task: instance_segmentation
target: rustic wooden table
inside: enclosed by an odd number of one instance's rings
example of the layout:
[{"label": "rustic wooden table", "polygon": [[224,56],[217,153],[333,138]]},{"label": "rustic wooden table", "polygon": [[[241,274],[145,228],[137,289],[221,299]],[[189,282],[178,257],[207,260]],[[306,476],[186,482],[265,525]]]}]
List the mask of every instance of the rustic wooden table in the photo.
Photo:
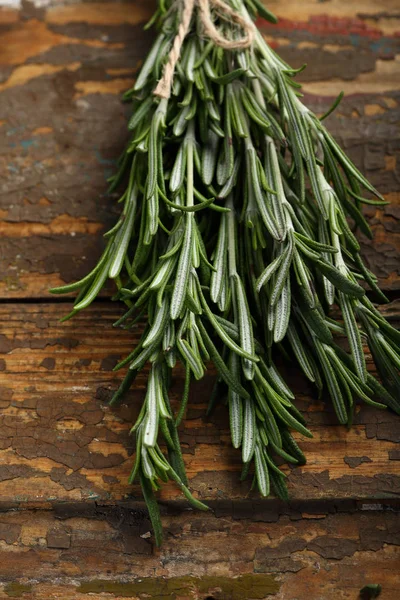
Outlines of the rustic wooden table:
[{"label": "rustic wooden table", "polygon": [[[134,448],[128,432],[144,389],[143,378],[118,410],[110,410],[106,404],[119,379],[111,369],[133,346],[132,334],[110,327],[121,309],[109,301],[109,290],[85,312],[66,324],[59,323],[69,304],[49,296],[48,289],[81,276],[94,264],[103,244],[101,232],[115,220],[119,208],[106,193],[105,178],[111,174],[127,136],[126,121],[129,109],[120,102],[120,93],[129,86],[154,34],[141,29],[155,6],[148,1],[60,4],[45,9],[49,2],[24,1],[19,9],[0,9],[0,171],[3,175],[0,192],[0,353],[0,600],[15,597],[41,599],[121,598],[246,600],[273,597],[280,600],[321,600],[356,599],[365,583],[381,583],[383,600],[400,598],[399,510],[400,479],[399,420],[392,414],[361,406],[351,431],[336,424],[329,402],[319,402],[301,377],[290,375],[315,439],[302,442],[309,464],[288,471],[291,500],[287,506],[273,499],[261,501],[238,481],[239,456],[231,449],[224,406],[209,420],[202,419],[213,375],[193,389],[181,437],[192,490],[215,509],[207,515],[189,511],[173,486],[165,487],[161,496],[166,538],[162,550],[155,550],[138,488],[126,485]],[[309,106],[322,114],[342,88],[347,95],[328,125],[358,165],[392,203],[383,209],[370,208],[365,211],[376,235],[373,243],[361,239],[364,255],[393,302],[383,310],[395,322],[399,320],[400,195],[399,155],[400,51],[400,18],[398,0],[269,0],[269,6],[282,18],[276,27],[260,24],[271,43],[293,66],[310,63],[301,76]]]}]

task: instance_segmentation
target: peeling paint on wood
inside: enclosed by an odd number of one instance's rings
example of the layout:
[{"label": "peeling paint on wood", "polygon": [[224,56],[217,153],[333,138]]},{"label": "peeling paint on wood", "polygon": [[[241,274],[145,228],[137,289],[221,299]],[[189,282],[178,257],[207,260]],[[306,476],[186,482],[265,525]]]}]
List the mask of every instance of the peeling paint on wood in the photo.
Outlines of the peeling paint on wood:
[{"label": "peeling paint on wood", "polygon": [[[307,466],[287,469],[291,501],[285,505],[273,499],[262,501],[237,480],[241,457],[230,446],[225,407],[221,404],[211,419],[202,417],[214,375],[193,389],[181,438],[191,486],[197,496],[210,501],[212,512],[205,515],[189,511],[174,486],[163,488],[162,515],[167,540],[160,551],[153,547],[149,520],[138,489],[126,484],[132,462],[133,440],[127,435],[145,388],[143,376],[117,411],[106,407],[121,375],[110,372],[118,359],[129,352],[140,331],[122,332],[111,327],[120,310],[109,302],[97,303],[70,323],[58,324],[68,305],[50,302],[48,288],[83,276],[93,266],[103,247],[101,232],[114,223],[119,211],[117,196],[106,196],[106,182],[127,139],[126,125],[130,107],[121,104],[120,93],[130,85],[154,35],[141,29],[155,7],[152,1],[55,3],[50,0],[14,2],[0,0],[0,169],[4,176],[0,186],[0,298],[7,301],[0,308],[0,600],[15,598],[38,600],[119,600],[126,597],[183,600],[274,598],[278,600],[345,600],[358,597],[360,589],[371,582],[382,582],[382,600],[397,600],[400,535],[398,525],[400,485],[398,420],[391,414],[362,406],[350,431],[337,425],[329,402],[318,401],[305,381],[289,372],[290,381],[297,392],[297,402],[315,436],[313,440],[299,440],[308,457]],[[400,19],[397,0],[350,2],[346,0],[268,0],[268,5],[282,19],[277,27],[259,22],[270,43],[292,66],[310,65],[301,75],[306,102],[320,116],[342,88],[347,95],[327,124],[357,165],[392,203],[382,209],[366,208],[365,214],[375,234],[374,242],[360,238],[363,255],[393,300],[400,289],[399,85]],[[396,302],[382,309],[394,324],[399,320],[399,306]],[[176,403],[183,385],[180,373],[176,375],[173,399]],[[109,286],[102,299],[113,292]]]},{"label": "peeling paint on wood", "polygon": [[[96,220],[106,228],[114,222],[119,210],[115,197],[106,197],[106,182],[127,139],[126,125],[129,108],[121,103],[119,95],[130,83],[151,42],[153,32],[143,32],[142,27],[151,12],[151,3],[142,1],[133,3],[78,3],[38,9],[27,3],[14,19],[4,19],[0,34],[1,60],[0,101],[2,106],[0,168],[6,175],[0,189],[0,211],[5,228],[10,224],[10,237],[23,229],[23,223],[32,222],[32,230],[17,242],[3,237],[0,243],[0,297],[49,297],[48,288],[83,276],[92,267],[103,247],[98,231],[75,231],[65,223],[65,232],[51,231],[42,236],[39,223],[46,225],[66,214],[74,219],[89,219],[96,213]],[[362,250],[371,269],[376,272],[384,289],[398,290],[400,278],[399,264],[400,240],[399,217],[399,163],[394,160],[400,149],[399,120],[400,95],[396,86],[400,40],[394,28],[389,33],[382,29],[382,17],[369,24],[376,12],[372,5],[331,0],[321,3],[312,1],[299,3],[293,0],[288,3],[272,2],[271,7],[283,20],[275,29],[262,24],[264,31],[275,48],[295,67],[307,62],[309,67],[300,75],[306,91],[306,102],[321,115],[344,85],[348,94],[335,114],[329,118],[329,127],[356,163],[382,192],[391,199],[393,204],[380,211],[365,210],[376,236],[374,242],[362,239]],[[397,22],[393,6],[389,0],[379,10],[387,16],[393,14],[392,25]],[[74,244],[70,243],[70,232],[75,233]]]},{"label": "peeling paint on wood", "polygon": [[[399,532],[399,516],[391,506],[383,504],[367,513],[360,512],[355,505],[338,503],[329,505],[313,505],[315,510],[326,511],[316,519],[303,517],[293,509],[268,521],[254,521],[251,504],[239,519],[226,512],[220,516],[189,511],[178,512],[171,504],[169,514],[164,514],[165,544],[160,550],[153,549],[146,512],[122,506],[106,507],[93,503],[89,514],[87,505],[65,506],[61,522],[61,512],[54,513],[50,510],[20,511],[10,510],[0,515],[4,527],[19,526],[19,533],[14,542],[0,545],[1,576],[0,596],[3,600],[2,589],[14,589],[16,572],[21,585],[26,586],[35,600],[106,598],[113,600],[127,597],[178,600],[249,600],[253,599],[298,600],[306,599],[341,600],[358,597],[358,591],[369,582],[380,580],[383,585],[383,600],[396,600]],[[47,546],[48,533],[61,527],[68,532],[71,545],[67,548]]]},{"label": "peeling paint on wood", "polygon": [[[145,373],[140,374],[135,385],[118,409],[112,410],[106,405],[123,375],[111,372],[117,361],[129,353],[141,333],[141,323],[132,331],[115,330],[111,325],[120,313],[118,307],[110,303],[96,304],[63,325],[59,320],[67,311],[67,306],[63,303],[34,306],[26,304],[0,306],[0,354],[4,362],[0,375],[0,432],[0,495],[4,502],[15,499],[21,503],[50,500],[55,497],[61,500],[97,499],[109,502],[140,494],[138,488],[126,485],[133,459],[134,440],[128,435],[144,393]],[[400,475],[398,462],[389,459],[389,453],[396,451],[399,434],[399,418],[388,411],[379,411],[363,405],[356,415],[354,428],[337,427],[331,403],[318,401],[315,392],[298,373],[291,373],[281,364],[297,394],[297,405],[303,412],[314,437],[311,441],[296,436],[308,459],[307,465],[300,467],[283,467],[288,476],[289,491],[293,499],[348,497],[396,498],[400,491]],[[211,418],[204,417],[208,397],[215,377],[211,371],[205,379],[194,386],[190,395],[187,416],[180,433],[184,456],[192,489],[202,499],[240,498],[249,494],[249,484],[239,482],[240,454],[231,447],[226,410],[222,401]],[[174,407],[178,403],[183,385],[183,372],[175,372],[171,398]],[[162,497],[169,500],[180,496],[173,484],[163,487]],[[384,311],[394,324],[399,320],[398,304],[394,303]]]}]

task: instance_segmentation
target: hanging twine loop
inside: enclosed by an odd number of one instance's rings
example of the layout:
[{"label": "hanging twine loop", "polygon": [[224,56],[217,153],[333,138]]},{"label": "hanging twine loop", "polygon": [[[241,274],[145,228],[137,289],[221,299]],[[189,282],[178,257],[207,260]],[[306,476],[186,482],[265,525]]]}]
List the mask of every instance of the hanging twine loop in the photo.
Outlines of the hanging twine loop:
[{"label": "hanging twine loop", "polygon": [[[249,47],[253,42],[255,35],[255,28],[252,22],[247,20],[234,10],[223,0],[182,0],[183,6],[181,21],[169,55],[168,61],[164,67],[162,76],[153,93],[157,97],[168,99],[171,94],[172,85],[175,68],[180,56],[183,43],[189,31],[191,21],[195,7],[198,8],[200,19],[204,32],[210,40],[220,47],[227,50],[242,49]],[[222,36],[215,26],[211,16],[211,7],[217,10],[219,17],[227,21],[235,22],[244,30],[245,34],[243,37],[236,40],[230,40]]]}]

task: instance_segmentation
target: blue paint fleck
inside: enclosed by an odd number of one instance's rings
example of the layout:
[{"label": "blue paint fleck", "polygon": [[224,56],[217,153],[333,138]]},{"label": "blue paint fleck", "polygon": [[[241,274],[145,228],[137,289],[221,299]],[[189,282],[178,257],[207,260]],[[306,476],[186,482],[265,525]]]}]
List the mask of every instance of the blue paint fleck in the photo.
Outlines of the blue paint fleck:
[{"label": "blue paint fleck", "polygon": [[25,140],[21,140],[20,144],[26,151],[29,147],[33,146],[37,146],[38,143],[36,139],[27,139]]},{"label": "blue paint fleck", "polygon": [[352,46],[357,47],[360,45],[360,37],[359,35],[350,33],[349,35],[349,39]]},{"label": "blue paint fleck", "polygon": [[391,38],[383,37],[370,43],[370,48],[373,52],[387,55],[389,57],[395,55],[396,51],[395,47],[393,44]]},{"label": "blue paint fleck", "polygon": [[355,49],[362,45],[367,45],[370,51],[376,54],[381,55],[385,55],[388,57],[394,56],[396,52],[396,41],[392,38],[385,36],[380,37],[379,39],[375,39],[371,40],[364,36],[354,33],[349,33],[349,40],[351,44]]},{"label": "blue paint fleck", "polygon": [[96,158],[100,164],[105,165],[115,165],[117,161],[115,159],[111,159],[103,158],[99,150],[97,149],[95,149],[95,154]]}]

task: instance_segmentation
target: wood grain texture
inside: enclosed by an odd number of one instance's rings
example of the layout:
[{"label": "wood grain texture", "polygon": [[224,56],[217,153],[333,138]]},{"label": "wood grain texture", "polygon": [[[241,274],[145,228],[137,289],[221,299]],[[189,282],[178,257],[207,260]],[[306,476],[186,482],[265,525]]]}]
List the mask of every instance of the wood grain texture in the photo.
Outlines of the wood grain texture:
[{"label": "wood grain texture", "polygon": [[[106,195],[106,179],[115,170],[115,162],[127,139],[126,125],[129,108],[121,103],[120,93],[131,85],[137,68],[149,47],[154,33],[141,30],[155,3],[139,2],[110,2],[61,5],[46,10],[27,3],[13,21],[6,17],[0,31],[0,104],[0,171],[6,175],[0,186],[0,215],[2,219],[0,247],[0,298],[49,297],[48,288],[83,276],[94,264],[102,249],[101,231],[115,222],[119,211],[114,198]],[[361,240],[364,255],[370,268],[376,272],[384,289],[399,290],[400,227],[399,222],[399,166],[397,158],[400,146],[399,119],[400,92],[398,86],[400,27],[393,3],[387,0],[374,10],[373,4],[332,0],[322,3],[315,1],[304,2],[272,2],[271,7],[282,20],[277,26],[259,23],[272,46],[295,67],[307,62],[309,67],[301,74],[306,103],[319,114],[325,112],[341,88],[345,89],[347,96],[337,111],[326,123],[355,162],[392,203],[383,210],[366,210],[375,234],[375,241]]]},{"label": "wood grain texture", "polygon": [[[126,123],[130,108],[120,102],[120,92],[129,87],[154,35],[141,28],[154,9],[154,0],[109,1],[76,2],[47,7],[24,0],[20,11],[0,9],[0,258],[0,542],[0,599],[69,600],[134,598],[156,600],[347,600],[359,598],[359,589],[369,583],[382,583],[382,600],[398,599],[400,478],[399,419],[390,413],[360,406],[352,430],[337,425],[330,403],[319,402],[310,386],[286,366],[286,374],[297,395],[297,403],[315,436],[313,440],[298,439],[308,458],[307,466],[287,469],[291,501],[286,505],[272,498],[262,501],[249,490],[249,483],[239,483],[240,457],[231,447],[225,406],[222,401],[210,420],[203,417],[213,381],[212,373],[192,389],[186,420],[180,432],[191,489],[213,509],[201,515],[188,509],[173,485],[163,487],[161,508],[166,537],[162,550],[155,550],[139,488],[126,485],[135,450],[128,432],[143,397],[145,381],[143,375],[118,410],[106,406],[122,375],[111,370],[133,347],[141,328],[128,332],[111,328],[121,308],[107,301],[111,288],[104,290],[103,299],[68,323],[59,324],[69,306],[49,296],[48,288],[81,277],[94,265],[103,245],[101,233],[118,218],[117,196],[106,196],[106,182],[127,139]],[[392,203],[382,210],[365,210],[376,237],[373,242],[360,239],[364,256],[394,300],[400,289],[399,65],[400,19],[397,0],[268,0],[268,6],[281,18],[278,26],[258,23],[274,49],[295,67],[309,63],[301,75],[307,106],[322,115],[342,88],[347,97],[326,123],[358,166]],[[383,309],[393,323],[399,323],[400,309],[396,302]],[[173,405],[183,390],[181,372],[174,376]]]},{"label": "wood grain texture", "polygon": [[[203,514],[165,512],[163,519],[166,535],[162,550],[153,551],[149,531],[149,523],[141,510],[124,505],[111,508],[93,504],[84,513],[78,505],[69,505],[54,511],[8,512],[0,515],[0,562],[2,573],[0,588],[0,600],[18,597],[40,600],[94,600],[128,598],[158,600],[243,600],[271,598],[278,600],[301,600],[306,599],[341,600],[358,597],[358,592],[365,584],[380,581],[383,585],[382,600],[397,600],[397,573],[399,554],[395,546],[399,535],[398,515],[388,505],[374,506],[350,506],[326,507],[306,514],[298,511],[288,515],[271,512],[254,518],[250,511],[233,516],[227,513]],[[20,572],[19,582],[14,581],[16,569]]]},{"label": "wood grain texture", "polygon": [[[25,503],[93,499],[109,503],[126,498],[140,499],[140,490],[126,484],[133,460],[133,441],[128,434],[143,400],[146,374],[141,374],[119,409],[112,410],[106,405],[123,374],[111,372],[116,363],[130,352],[141,332],[141,325],[131,332],[113,329],[112,324],[118,316],[118,306],[105,303],[94,305],[65,324],[58,323],[68,307],[64,303],[54,304],[0,306],[0,369],[1,434],[0,497],[2,502]],[[297,395],[297,406],[304,412],[314,437],[311,441],[297,437],[308,459],[307,466],[287,469],[290,496],[295,500],[341,498],[396,498],[400,493],[400,472],[396,444],[399,440],[400,420],[389,411],[380,411],[363,406],[357,414],[354,427],[349,430],[338,426],[329,401],[320,403],[305,380],[283,365],[290,382]],[[204,416],[214,379],[213,372],[192,387],[186,419],[180,433],[191,488],[202,499],[231,499],[258,496],[249,492],[249,482],[240,483],[241,456],[231,445],[226,408],[222,400],[211,419]],[[183,372],[176,369],[171,397],[175,407],[183,387]],[[173,484],[164,487],[160,498],[168,500],[181,497]],[[396,324],[400,318],[398,307],[385,308]]]}]

